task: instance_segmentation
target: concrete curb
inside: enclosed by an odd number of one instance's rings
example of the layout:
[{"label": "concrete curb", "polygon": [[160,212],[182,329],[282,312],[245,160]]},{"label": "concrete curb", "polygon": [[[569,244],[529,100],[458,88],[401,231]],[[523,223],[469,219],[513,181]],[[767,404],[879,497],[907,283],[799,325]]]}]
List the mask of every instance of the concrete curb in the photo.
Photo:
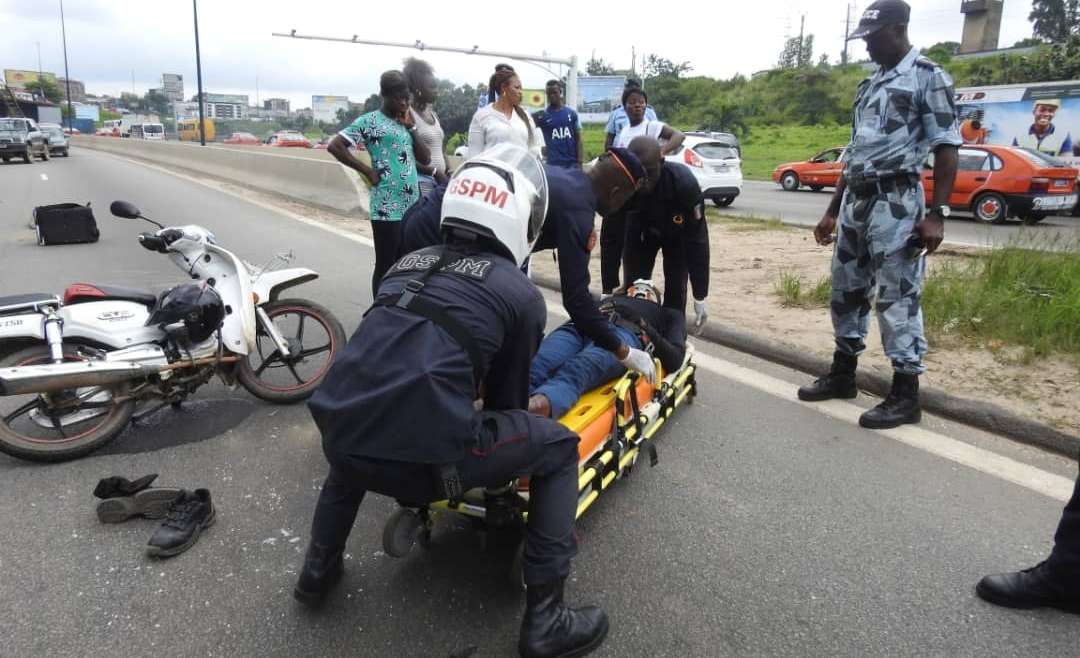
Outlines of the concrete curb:
[{"label": "concrete curb", "polygon": [[[1043,448],[1070,457],[1075,457],[1080,450],[1080,437],[1057,430],[1047,425],[1027,419],[991,403],[959,397],[933,387],[921,387],[922,407],[928,412],[1024,443]],[[784,366],[805,372],[816,377],[827,373],[831,365],[831,361],[774,341],[766,339],[726,326],[709,323],[699,338]],[[891,378],[876,372],[859,372],[858,383],[859,389],[884,398],[891,386]],[[561,290],[559,279],[533,274],[533,282],[555,291]]]}]

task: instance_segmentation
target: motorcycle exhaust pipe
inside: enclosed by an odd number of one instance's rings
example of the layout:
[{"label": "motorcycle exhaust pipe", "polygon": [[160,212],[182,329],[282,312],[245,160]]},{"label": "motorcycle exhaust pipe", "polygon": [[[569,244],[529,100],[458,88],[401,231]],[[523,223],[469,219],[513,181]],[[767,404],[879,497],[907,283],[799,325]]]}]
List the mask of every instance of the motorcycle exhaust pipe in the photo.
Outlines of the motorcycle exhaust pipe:
[{"label": "motorcycle exhaust pipe", "polygon": [[56,392],[83,387],[106,386],[144,378],[156,374],[163,369],[159,366],[141,365],[136,363],[90,361],[24,366],[0,369],[0,396]]}]

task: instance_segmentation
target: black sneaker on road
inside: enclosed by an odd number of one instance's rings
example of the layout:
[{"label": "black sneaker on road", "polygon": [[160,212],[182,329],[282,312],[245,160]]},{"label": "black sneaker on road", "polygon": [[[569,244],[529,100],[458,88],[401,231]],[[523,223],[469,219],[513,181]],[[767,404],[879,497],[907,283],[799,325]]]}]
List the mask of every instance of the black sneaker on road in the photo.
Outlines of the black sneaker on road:
[{"label": "black sneaker on road", "polygon": [[141,516],[151,519],[159,519],[165,517],[173,504],[184,492],[177,488],[148,488],[129,496],[114,497],[103,500],[98,503],[96,510],[99,520],[104,523],[120,523],[134,516]]},{"label": "black sneaker on road", "polygon": [[187,550],[197,541],[202,531],[215,522],[215,513],[209,489],[197,489],[193,492],[183,491],[181,496],[177,498],[169,510],[165,520],[150,538],[147,548],[147,554],[154,557],[167,557],[174,556]]}]

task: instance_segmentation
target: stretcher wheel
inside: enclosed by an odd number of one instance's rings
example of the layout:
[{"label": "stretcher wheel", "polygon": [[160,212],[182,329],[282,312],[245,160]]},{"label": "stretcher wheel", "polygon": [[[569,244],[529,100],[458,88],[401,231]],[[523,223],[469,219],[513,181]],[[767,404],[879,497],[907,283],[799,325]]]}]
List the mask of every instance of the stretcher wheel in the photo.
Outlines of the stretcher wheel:
[{"label": "stretcher wheel", "polygon": [[523,539],[518,545],[515,551],[508,574],[510,585],[514,588],[524,592],[526,588],[523,569],[525,542]]},{"label": "stretcher wheel", "polygon": [[[382,538],[384,552],[391,557],[400,558],[406,556],[418,540],[424,545],[430,542],[430,531],[419,514],[414,510],[407,508],[400,508],[391,515],[384,527]],[[427,538],[422,537],[427,534]]]}]

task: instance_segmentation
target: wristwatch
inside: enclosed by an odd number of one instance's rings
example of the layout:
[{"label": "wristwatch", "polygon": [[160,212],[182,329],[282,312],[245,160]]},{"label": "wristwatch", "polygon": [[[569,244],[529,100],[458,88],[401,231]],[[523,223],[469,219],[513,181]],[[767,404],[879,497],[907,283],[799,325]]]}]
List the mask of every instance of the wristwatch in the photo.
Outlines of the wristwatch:
[{"label": "wristwatch", "polygon": [[950,206],[946,205],[942,205],[931,208],[931,212],[935,212],[943,218],[949,218],[951,214],[951,210]]}]

